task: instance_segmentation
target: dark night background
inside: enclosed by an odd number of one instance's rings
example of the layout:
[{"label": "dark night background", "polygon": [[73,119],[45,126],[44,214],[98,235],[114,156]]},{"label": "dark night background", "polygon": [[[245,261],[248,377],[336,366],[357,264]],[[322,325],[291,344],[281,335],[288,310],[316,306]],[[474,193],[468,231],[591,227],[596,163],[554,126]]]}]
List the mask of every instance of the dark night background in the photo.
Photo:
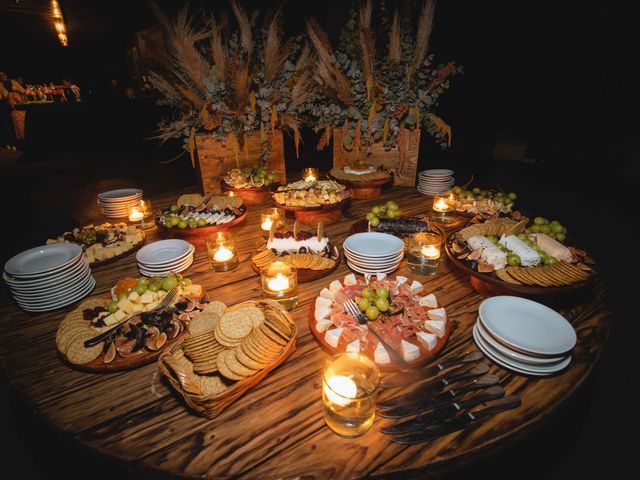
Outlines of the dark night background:
[{"label": "dark night background", "polygon": [[[632,371],[632,354],[637,332],[633,283],[626,279],[637,263],[629,220],[637,220],[638,163],[637,80],[634,75],[639,52],[635,17],[624,8],[626,2],[584,1],[438,1],[430,49],[442,63],[452,59],[464,66],[465,74],[452,78],[450,89],[442,96],[438,113],[453,126],[453,149],[443,152],[424,134],[421,141],[420,168],[453,167],[462,182],[472,173],[487,186],[498,184],[518,192],[521,202],[547,215],[559,217],[598,259],[610,291],[609,303],[614,312],[614,328],[606,353],[581,391],[552,419],[527,438],[480,463],[453,474],[452,479],[478,475],[496,478],[628,478],[635,469],[630,466],[632,446],[638,445],[634,396],[638,375]],[[2,205],[9,205],[14,195],[80,174],[95,178],[108,172],[148,166],[187,184],[194,181],[186,155],[163,167],[157,166],[179,153],[178,143],[161,147],[144,139],[153,131],[159,112],[151,99],[130,100],[109,88],[114,78],[122,87],[132,82],[124,56],[134,33],[156,23],[146,1],[60,1],[69,33],[69,48],[59,46],[50,21],[19,11],[20,4],[45,8],[47,1],[0,0],[0,69],[12,77],[23,76],[27,82],[56,81],[69,74],[92,97],[64,122],[43,115],[35,140],[26,142],[24,155],[16,165],[2,166]],[[3,467],[20,468],[22,478],[139,476],[81,449],[34,417],[2,378],[0,382],[0,436],[9,442],[0,452]],[[311,2],[290,0],[283,6],[288,33],[301,33],[306,16],[316,17],[334,39],[346,17],[346,1],[331,0]],[[39,209],[35,206],[19,218],[25,232],[18,238],[8,235],[0,260],[40,242],[49,234],[46,221],[35,225]],[[288,170],[295,171],[314,163],[326,170],[331,158],[330,149],[317,153],[312,132],[305,132],[300,163],[296,163],[291,139],[287,147]],[[192,9],[209,4],[221,9],[227,3],[191,1]],[[175,11],[183,2],[157,1],[169,11]],[[248,9],[273,3],[247,1]]]}]

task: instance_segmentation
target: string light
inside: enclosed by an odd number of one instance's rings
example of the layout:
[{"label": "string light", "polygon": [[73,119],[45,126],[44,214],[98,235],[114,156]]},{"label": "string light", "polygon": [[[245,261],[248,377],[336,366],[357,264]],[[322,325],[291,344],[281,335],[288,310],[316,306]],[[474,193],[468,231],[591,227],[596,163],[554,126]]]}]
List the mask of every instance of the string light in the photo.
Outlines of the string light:
[{"label": "string light", "polygon": [[68,41],[68,37],[66,33],[66,27],[60,6],[58,0],[51,0],[51,10],[54,22],[54,26],[57,33],[58,38],[62,46],[66,47],[69,43]]}]

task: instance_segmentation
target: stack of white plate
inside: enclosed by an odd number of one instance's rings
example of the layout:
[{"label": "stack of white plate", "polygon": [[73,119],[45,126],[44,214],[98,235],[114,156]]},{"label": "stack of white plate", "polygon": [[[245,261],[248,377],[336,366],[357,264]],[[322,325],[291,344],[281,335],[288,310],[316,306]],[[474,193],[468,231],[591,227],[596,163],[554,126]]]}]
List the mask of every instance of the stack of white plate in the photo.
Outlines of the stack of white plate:
[{"label": "stack of white plate", "polygon": [[496,296],[483,301],[480,306],[478,319],[473,329],[474,339],[477,345],[488,357],[501,366],[519,373],[535,376],[545,376],[554,374],[566,368],[571,363],[571,351],[575,345],[577,339],[575,331],[569,322],[562,316],[550,308],[531,300],[509,296]]},{"label": "stack of white plate", "polygon": [[91,271],[82,250],[78,245],[67,243],[56,243],[29,249],[9,259],[4,266],[3,278],[11,290],[13,297],[22,309],[32,312],[41,312],[60,308],[78,301],[90,293],[95,286],[95,281],[91,275]]},{"label": "stack of white plate", "polygon": [[113,190],[98,194],[98,203],[100,206],[104,215],[108,218],[120,218],[128,216],[129,213],[132,207],[139,205],[143,192],[141,189],[130,188]]},{"label": "stack of white plate", "polygon": [[172,272],[177,273],[181,272],[190,267],[194,260],[194,255],[195,247],[191,244],[183,240],[177,239],[171,239],[169,240],[161,240],[145,246],[138,251],[136,255],[139,269],[142,274],[146,276],[162,276]]},{"label": "stack of white plate", "polygon": [[344,253],[349,267],[353,270],[359,273],[390,273],[396,270],[400,263],[404,255],[404,242],[399,238],[389,234],[374,232],[366,232],[352,235],[345,240],[343,244]]},{"label": "stack of white plate", "polygon": [[417,190],[421,193],[427,195],[433,195],[445,193],[450,187],[454,186],[455,180],[453,177],[454,171],[447,169],[433,169],[429,170],[425,170],[419,173]]}]

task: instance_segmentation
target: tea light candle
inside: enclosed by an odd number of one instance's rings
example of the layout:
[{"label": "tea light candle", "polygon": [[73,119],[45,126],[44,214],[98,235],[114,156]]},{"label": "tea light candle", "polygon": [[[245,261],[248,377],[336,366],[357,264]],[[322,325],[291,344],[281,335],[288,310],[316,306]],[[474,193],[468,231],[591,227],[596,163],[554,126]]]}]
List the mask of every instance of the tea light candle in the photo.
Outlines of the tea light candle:
[{"label": "tea light candle", "polygon": [[268,237],[270,231],[275,222],[277,229],[282,223],[282,218],[281,211],[276,208],[271,208],[261,212],[261,228],[263,231],[263,236]]},{"label": "tea light candle", "polygon": [[325,393],[330,401],[337,405],[344,406],[352,399],[356,398],[357,394],[357,386],[353,380],[347,376],[341,375],[336,375],[328,378],[325,387]]},{"label": "tea light candle", "polygon": [[142,221],[144,217],[144,213],[136,208],[138,207],[133,207],[130,212],[128,218],[130,222],[137,222]]},{"label": "tea light candle", "polygon": [[432,275],[437,272],[441,255],[441,246],[444,240],[441,235],[427,232],[418,232],[410,238],[406,256],[408,268],[410,272],[420,275]]},{"label": "tea light candle", "polygon": [[152,211],[151,202],[147,200],[140,200],[140,210],[143,215],[143,218],[141,222],[141,229],[147,229],[151,228],[155,226],[155,221],[154,216]]},{"label": "tea light candle", "polygon": [[239,264],[239,260],[236,253],[236,244],[235,239],[231,233],[227,232],[219,232],[206,238],[207,251],[209,256],[212,271],[227,271],[235,269]]},{"label": "tea light candle", "polygon": [[230,260],[233,256],[233,252],[229,249],[225,248],[224,246],[220,246],[218,250],[214,252],[214,260],[218,262],[221,262]]},{"label": "tea light candle", "polygon": [[305,168],[302,173],[303,178],[305,182],[313,182],[317,181],[319,176],[319,172],[317,168]]},{"label": "tea light candle", "polygon": [[421,249],[421,254],[427,259],[431,260],[438,259],[440,256],[440,247],[437,245],[424,245]]},{"label": "tea light candle", "polygon": [[449,223],[453,222],[455,216],[453,213],[454,208],[453,203],[449,195],[445,194],[434,195],[433,207],[432,205],[433,214],[432,217],[435,221],[442,223]]},{"label": "tea light candle", "polygon": [[293,309],[298,303],[297,288],[297,268],[282,261],[276,261],[261,269],[261,283],[265,297],[278,301],[282,305],[289,310]]},{"label": "tea light candle", "polygon": [[277,273],[276,277],[268,280],[268,286],[271,291],[278,292],[283,292],[289,289],[289,280],[280,273]]}]

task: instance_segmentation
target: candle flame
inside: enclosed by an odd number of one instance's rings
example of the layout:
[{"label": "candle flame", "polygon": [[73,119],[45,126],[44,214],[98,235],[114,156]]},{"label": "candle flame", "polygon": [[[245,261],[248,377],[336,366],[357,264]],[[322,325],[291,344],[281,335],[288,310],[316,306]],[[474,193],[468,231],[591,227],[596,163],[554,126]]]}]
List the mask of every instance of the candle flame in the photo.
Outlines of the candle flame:
[{"label": "candle flame", "polygon": [[214,260],[220,262],[226,261],[230,260],[233,256],[233,252],[229,249],[222,245],[221,245],[218,250],[214,253]]},{"label": "candle flame", "polygon": [[289,279],[285,277],[282,273],[277,273],[276,277],[268,280],[267,284],[270,290],[277,292],[282,292],[289,288]]},{"label": "candle flame", "polygon": [[342,406],[346,405],[353,399],[357,397],[357,386],[351,378],[343,375],[335,375],[327,380],[325,390],[327,398],[333,403]]},{"label": "candle flame", "polygon": [[142,220],[144,218],[144,214],[135,207],[133,207],[129,215],[129,220],[132,221]]}]

